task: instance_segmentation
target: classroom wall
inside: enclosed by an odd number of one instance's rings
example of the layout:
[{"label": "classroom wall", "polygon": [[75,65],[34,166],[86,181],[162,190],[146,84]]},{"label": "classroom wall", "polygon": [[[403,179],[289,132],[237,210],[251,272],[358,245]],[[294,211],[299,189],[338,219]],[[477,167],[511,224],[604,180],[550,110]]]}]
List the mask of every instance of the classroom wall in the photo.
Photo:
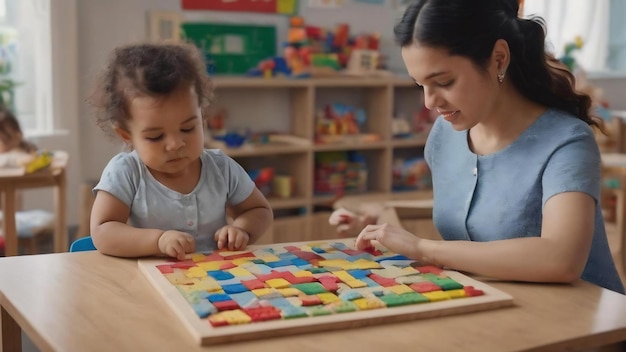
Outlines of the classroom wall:
[{"label": "classroom wall", "polygon": [[[68,150],[71,158],[68,185],[68,224],[78,223],[78,189],[81,182],[98,178],[103,168],[112,156],[121,150],[121,144],[115,139],[107,138],[95,124],[87,101],[93,86],[96,73],[102,68],[109,53],[116,46],[135,41],[140,41],[147,37],[147,12],[153,10],[180,10],[180,0],[55,0],[55,8],[63,10],[67,19],[66,38],[55,50],[57,59],[56,74],[63,78],[56,80],[55,92],[64,92],[64,98],[57,103],[55,112],[64,120],[60,126],[67,134],[37,140],[45,146]],[[379,32],[381,36],[381,48],[388,56],[388,65],[392,70],[404,73],[399,51],[392,39],[392,26],[400,15],[395,9],[395,0],[387,0],[384,6],[371,5],[346,1],[346,5],[338,9],[314,9],[307,7],[307,0],[300,0],[300,12],[309,24],[330,28],[341,22],[347,22],[351,27],[352,33],[367,32]],[[191,21],[214,21],[240,23],[270,24],[277,26],[280,35],[279,42],[284,41],[288,25],[286,16],[229,12],[187,11],[184,16]],[[604,88],[606,98],[614,109],[626,110],[626,100],[622,92],[626,92],[626,78],[592,80]],[[27,199],[25,205],[29,207],[50,208],[51,196],[38,196]],[[66,12],[67,3],[75,3],[76,13]],[[65,54],[67,59],[58,60]],[[69,93],[78,91],[76,95]]]}]

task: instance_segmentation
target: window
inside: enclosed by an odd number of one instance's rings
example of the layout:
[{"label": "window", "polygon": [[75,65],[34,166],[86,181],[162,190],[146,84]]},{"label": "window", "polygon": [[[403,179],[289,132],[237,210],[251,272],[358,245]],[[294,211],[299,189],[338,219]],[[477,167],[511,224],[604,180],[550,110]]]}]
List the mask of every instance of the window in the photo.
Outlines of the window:
[{"label": "window", "polygon": [[52,71],[50,25],[50,0],[0,0],[0,36],[3,40],[0,44],[4,57],[11,68],[7,76],[19,84],[14,88],[12,106],[26,134],[51,132],[53,128],[52,81]]}]

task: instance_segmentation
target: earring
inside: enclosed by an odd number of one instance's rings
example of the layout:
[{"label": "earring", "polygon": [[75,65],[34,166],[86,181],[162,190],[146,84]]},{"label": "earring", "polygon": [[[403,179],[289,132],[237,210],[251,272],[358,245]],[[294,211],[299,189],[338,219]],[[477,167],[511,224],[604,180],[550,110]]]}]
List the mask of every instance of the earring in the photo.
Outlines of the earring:
[{"label": "earring", "polygon": [[505,76],[505,72],[501,72],[497,74],[497,79],[499,83],[503,83],[503,82]]}]

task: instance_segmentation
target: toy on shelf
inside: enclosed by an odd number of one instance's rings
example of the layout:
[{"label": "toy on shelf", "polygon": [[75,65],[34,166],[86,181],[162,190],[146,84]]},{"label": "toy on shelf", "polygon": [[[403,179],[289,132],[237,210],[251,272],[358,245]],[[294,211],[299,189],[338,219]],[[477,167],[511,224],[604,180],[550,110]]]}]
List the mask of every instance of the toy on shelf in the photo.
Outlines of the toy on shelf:
[{"label": "toy on shelf", "polygon": [[317,111],[316,122],[316,131],[315,135],[316,143],[337,143],[353,141],[376,141],[380,140],[379,134],[365,134],[361,133],[361,128],[365,123],[367,119],[367,115],[364,109],[348,106],[343,104],[335,103],[326,105],[323,110]]},{"label": "toy on shelf", "polygon": [[393,173],[393,184],[392,189],[395,191],[420,190],[432,188],[432,182],[429,168],[426,162],[423,158],[416,158],[404,160],[399,158],[394,160]]},{"label": "toy on shelf", "polygon": [[319,27],[306,26],[304,19],[298,16],[290,17],[287,40],[283,45],[283,51],[282,56],[273,57],[263,60],[254,68],[248,71],[249,76],[270,78],[280,76],[299,78],[331,76],[343,73],[354,75],[366,75],[389,72],[382,70],[384,63],[383,57],[379,51],[379,34],[362,34],[354,37],[350,37],[350,28],[348,24],[338,24],[333,31],[326,30]]},{"label": "toy on shelf", "polygon": [[347,193],[359,193],[367,191],[367,184],[368,174],[366,160],[364,156],[357,152],[325,152],[316,154],[315,161],[315,171],[314,190],[316,195],[334,195],[338,197],[342,196]]},{"label": "toy on shelf", "polygon": [[250,170],[248,172],[249,175],[254,182],[257,187],[263,194],[267,198],[272,192],[272,184],[274,176],[274,169],[270,167],[266,167],[266,168]]}]

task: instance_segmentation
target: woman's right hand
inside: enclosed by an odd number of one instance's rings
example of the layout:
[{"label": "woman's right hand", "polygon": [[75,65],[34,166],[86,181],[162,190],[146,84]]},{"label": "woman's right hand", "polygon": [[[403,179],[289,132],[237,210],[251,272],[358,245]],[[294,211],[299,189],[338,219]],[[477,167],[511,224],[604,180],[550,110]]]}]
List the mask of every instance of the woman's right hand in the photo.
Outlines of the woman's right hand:
[{"label": "woman's right hand", "polygon": [[184,232],[173,230],[169,230],[162,233],[158,241],[158,247],[161,253],[178,259],[179,260],[184,260],[187,253],[191,253],[195,252],[195,239],[189,234]]}]

